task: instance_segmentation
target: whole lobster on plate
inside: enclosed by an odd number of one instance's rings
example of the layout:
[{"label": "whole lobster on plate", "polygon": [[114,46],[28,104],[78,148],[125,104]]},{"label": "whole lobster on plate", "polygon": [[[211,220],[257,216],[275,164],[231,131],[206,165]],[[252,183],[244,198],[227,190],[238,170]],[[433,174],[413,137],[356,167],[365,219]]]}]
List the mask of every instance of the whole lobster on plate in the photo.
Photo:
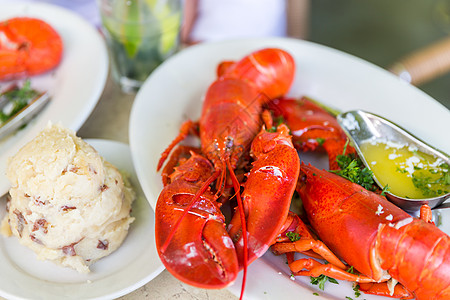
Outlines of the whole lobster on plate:
[{"label": "whole lobster on plate", "polygon": [[[292,196],[294,192],[300,168],[298,155],[292,144],[288,128],[283,124],[273,130],[269,114],[263,112],[263,105],[270,100],[285,94],[289,89],[294,77],[295,69],[293,58],[284,50],[268,48],[254,52],[237,62],[221,64],[218,69],[218,79],[211,84],[206,93],[199,124],[189,121],[183,124],[179,135],[163,154],[157,167],[161,168],[172,149],[191,132],[199,131],[201,150],[181,147],[174,152],[163,172],[165,186],[157,201],[155,217],[156,243],[160,257],[166,267],[174,276],[187,283],[204,288],[224,288],[234,281],[240,269],[244,269],[244,285],[247,265],[264,254],[280,231],[287,217]],[[238,207],[227,229],[218,198],[228,198],[227,188],[232,185]],[[236,175],[242,166],[247,164],[249,153],[254,159],[250,172],[244,176]],[[263,125],[264,118],[267,130]]]},{"label": "whole lobster on plate", "polygon": [[[244,270],[244,285],[246,266],[265,252],[270,245],[276,254],[286,253],[291,271],[296,275],[318,276],[322,274],[339,279],[358,282],[362,291],[386,296],[425,299],[449,299],[450,272],[449,261],[449,237],[433,225],[418,219],[414,219],[379,195],[371,192],[336,175],[304,164],[299,168],[298,156],[294,146],[300,151],[324,149],[329,156],[330,169],[340,169],[335,159],[339,153],[354,154],[354,149],[347,145],[346,137],[331,115],[319,106],[305,98],[298,101],[282,97],[288,91],[293,75],[293,59],[285,52],[278,49],[262,49],[237,62],[223,62],[218,68],[219,78],[208,88],[199,124],[188,120],[183,124],[179,135],[162,155],[158,168],[162,167],[174,147],[190,133],[201,136],[201,149],[180,145],[172,154],[163,171],[164,188],[159,197],[156,209],[156,240],[159,255],[167,269],[181,281],[203,288],[223,288],[235,280],[237,272]],[[297,189],[314,232],[296,215],[288,211],[297,178]],[[222,210],[223,197],[227,199],[236,197],[237,207],[227,226]],[[325,265],[313,259],[294,260],[294,252],[301,252],[312,257],[325,259],[330,263]],[[286,123],[273,127],[271,115],[266,108]],[[288,243],[287,233],[299,234],[300,240]],[[353,275],[346,270],[351,265],[359,272]],[[401,283],[396,285],[394,279],[389,286],[384,282],[393,277]],[[254,161],[248,171],[249,154]],[[229,186],[234,187],[234,193],[229,191]]]},{"label": "whole lobster on plate", "polygon": [[56,67],[60,62],[62,58],[63,44],[61,37],[49,24],[39,19],[27,17],[16,17],[8,20],[0,21],[0,80],[7,80],[16,79],[39,74],[46,72]]}]

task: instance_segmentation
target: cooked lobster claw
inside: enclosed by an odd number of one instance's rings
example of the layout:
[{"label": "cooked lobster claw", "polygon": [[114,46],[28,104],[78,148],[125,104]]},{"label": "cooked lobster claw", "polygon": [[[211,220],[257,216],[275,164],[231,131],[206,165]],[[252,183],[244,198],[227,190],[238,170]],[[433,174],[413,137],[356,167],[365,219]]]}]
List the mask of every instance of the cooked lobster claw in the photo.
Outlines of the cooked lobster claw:
[{"label": "cooked lobster claw", "polygon": [[[243,201],[248,237],[248,264],[264,254],[280,232],[288,215],[292,196],[295,190],[300,167],[299,157],[292,143],[288,128],[284,125],[280,125],[276,132],[268,132],[263,128],[252,142],[251,153],[255,160],[244,186],[244,190],[241,196]],[[240,215],[237,209],[228,227],[230,235],[235,243],[240,263],[242,266],[244,248]]]},{"label": "cooked lobster claw", "polygon": [[[198,194],[205,181],[213,175],[214,170],[210,162],[205,158],[193,152],[191,157],[183,164],[179,166],[171,177],[171,182],[165,186],[157,201],[155,221],[156,245],[159,255],[166,268],[176,277],[186,283],[202,288],[222,288],[227,286],[235,280],[238,272],[238,263],[234,245],[225,228],[225,219],[219,208],[214,195],[209,189]],[[193,201],[197,194],[198,201]],[[192,207],[188,208],[192,202]]]}]

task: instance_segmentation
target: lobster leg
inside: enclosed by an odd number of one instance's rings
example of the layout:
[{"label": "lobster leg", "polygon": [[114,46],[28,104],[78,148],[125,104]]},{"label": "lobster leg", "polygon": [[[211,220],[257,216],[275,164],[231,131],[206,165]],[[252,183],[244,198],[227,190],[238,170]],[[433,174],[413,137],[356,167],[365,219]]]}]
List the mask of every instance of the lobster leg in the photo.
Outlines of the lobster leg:
[{"label": "lobster leg", "polygon": [[[356,282],[361,283],[370,283],[375,281],[368,277],[350,273],[332,264],[323,264],[312,259],[300,259],[295,261],[289,265],[294,275],[306,276],[317,277],[323,275],[339,280],[343,280]],[[306,271],[302,271],[302,269],[306,269]]]},{"label": "lobster leg", "polygon": [[274,254],[279,255],[288,252],[305,252],[311,250],[320,255],[322,259],[324,259],[341,269],[345,269],[346,266],[333,254],[323,242],[317,240],[309,239],[301,239],[294,242],[278,243],[272,246],[272,251]]},{"label": "lobster leg", "polygon": [[389,288],[387,283],[359,283],[359,290],[367,294],[371,294],[375,295],[395,298],[408,299],[415,299],[414,295],[402,285],[400,284],[395,285],[393,293]]},{"label": "lobster leg", "polygon": [[188,146],[180,145],[172,152],[170,157],[163,169],[161,173],[163,184],[165,186],[171,182],[170,176],[174,173],[176,165],[177,166],[184,163],[190,156],[191,158],[191,153],[194,152],[198,154],[199,150],[198,148]]},{"label": "lobster leg", "polygon": [[164,151],[161,155],[160,159],[157,166],[157,171],[159,171],[168,157],[170,153],[176,145],[186,138],[197,126],[197,124],[190,120],[187,120],[181,125],[180,130],[178,135]]}]

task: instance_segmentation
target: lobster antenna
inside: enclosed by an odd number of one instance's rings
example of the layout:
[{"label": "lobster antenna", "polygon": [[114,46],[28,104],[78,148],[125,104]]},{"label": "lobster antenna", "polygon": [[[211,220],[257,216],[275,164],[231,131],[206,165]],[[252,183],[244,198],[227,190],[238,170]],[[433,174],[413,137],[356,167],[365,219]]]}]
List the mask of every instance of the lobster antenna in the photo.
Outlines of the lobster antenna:
[{"label": "lobster antenna", "polygon": [[225,188],[225,184],[226,172],[226,163],[222,161],[221,174],[220,178],[216,184],[216,187],[217,191],[215,195],[218,199],[221,196]]},{"label": "lobster antenna", "polygon": [[226,161],[227,164],[236,194],[239,212],[241,221],[242,230],[243,244],[244,242],[243,252],[244,256],[243,261],[243,279],[241,289],[240,299],[243,299],[243,296],[245,288],[247,274],[248,256],[248,251],[247,234],[246,223],[242,199],[240,195],[240,186],[239,182],[234,173],[233,169],[231,168],[231,164],[229,160]]},{"label": "lobster antenna", "polygon": [[200,197],[206,190],[213,181],[216,180],[220,173],[220,170],[216,170],[201,187],[198,192],[194,195],[188,206],[184,210],[183,214],[177,221],[177,222],[172,229],[169,234],[163,245],[161,247],[161,253],[164,253],[178,228],[183,220],[191,209],[193,205],[197,202]]}]

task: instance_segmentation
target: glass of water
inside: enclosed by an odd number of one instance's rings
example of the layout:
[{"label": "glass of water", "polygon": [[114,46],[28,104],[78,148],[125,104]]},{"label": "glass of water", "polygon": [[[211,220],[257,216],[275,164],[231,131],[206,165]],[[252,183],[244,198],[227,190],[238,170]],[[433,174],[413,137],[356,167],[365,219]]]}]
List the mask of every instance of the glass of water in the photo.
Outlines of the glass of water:
[{"label": "glass of water", "polygon": [[106,39],[109,50],[113,77],[120,85],[124,92],[136,92],[152,71],[166,59],[177,51],[179,47],[179,37],[182,13],[181,0],[98,0],[99,8],[102,20],[102,31]]}]

